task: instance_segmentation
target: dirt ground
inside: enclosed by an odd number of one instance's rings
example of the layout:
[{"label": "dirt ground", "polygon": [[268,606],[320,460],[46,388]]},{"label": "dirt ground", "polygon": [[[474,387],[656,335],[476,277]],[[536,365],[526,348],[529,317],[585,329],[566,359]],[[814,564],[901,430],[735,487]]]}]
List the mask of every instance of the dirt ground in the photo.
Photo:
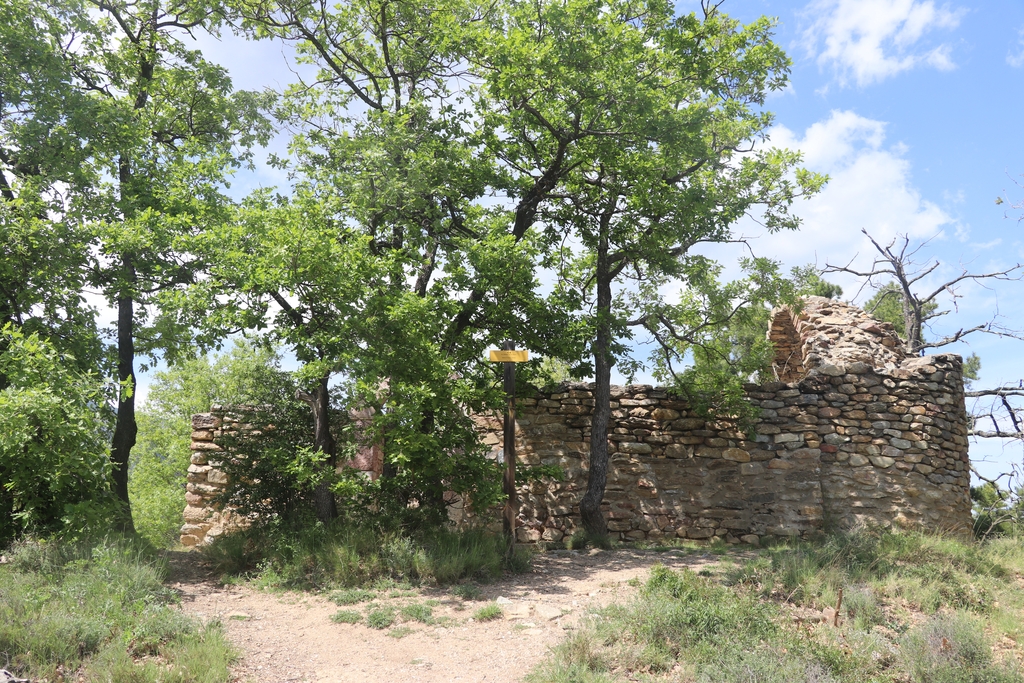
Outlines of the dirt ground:
[{"label": "dirt ground", "polygon": [[[407,620],[390,629],[378,630],[364,626],[331,622],[330,617],[340,609],[365,610],[365,603],[341,609],[324,596],[291,592],[268,592],[244,586],[221,585],[202,564],[198,553],[172,553],[169,558],[172,571],[171,586],[181,593],[183,611],[204,620],[219,619],[242,656],[234,669],[236,681],[335,683],[387,681],[392,682],[464,682],[510,683],[521,680],[590,608],[624,600],[634,591],[628,580],[644,576],[657,562],[672,568],[698,568],[718,562],[715,555],[675,550],[662,553],[640,550],[542,552],[534,558],[532,571],[480,586],[481,597],[467,602],[450,594],[447,589],[422,589],[381,594],[376,603],[396,606],[434,601],[433,616],[441,622],[429,625]],[[472,614],[492,600],[502,605],[503,617],[492,621],[475,621]]]}]

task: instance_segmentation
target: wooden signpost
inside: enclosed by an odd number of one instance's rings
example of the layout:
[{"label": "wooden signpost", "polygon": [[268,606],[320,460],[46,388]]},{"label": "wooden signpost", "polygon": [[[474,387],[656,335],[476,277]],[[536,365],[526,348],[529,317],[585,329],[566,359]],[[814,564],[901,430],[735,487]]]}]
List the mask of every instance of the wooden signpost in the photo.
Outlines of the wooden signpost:
[{"label": "wooden signpost", "polygon": [[528,361],[528,350],[515,350],[513,342],[504,342],[502,350],[491,350],[489,355],[490,362],[504,362],[504,387],[507,399],[506,410],[504,418],[503,449],[505,468],[503,480],[503,490],[507,497],[503,512],[503,528],[508,543],[507,553],[510,558],[514,551],[515,535],[515,523],[518,512],[518,505],[515,481],[515,363]]}]

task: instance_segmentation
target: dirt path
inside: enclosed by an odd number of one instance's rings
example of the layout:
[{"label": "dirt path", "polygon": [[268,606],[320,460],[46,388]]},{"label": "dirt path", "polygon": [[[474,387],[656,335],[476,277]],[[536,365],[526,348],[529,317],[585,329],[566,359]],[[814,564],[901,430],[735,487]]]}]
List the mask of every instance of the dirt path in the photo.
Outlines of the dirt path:
[{"label": "dirt path", "polygon": [[[427,625],[414,621],[402,621],[398,629],[378,630],[361,625],[335,623],[329,618],[341,608],[321,596],[298,593],[272,593],[241,586],[222,586],[198,562],[195,553],[171,553],[172,586],[181,592],[183,611],[200,619],[221,619],[230,638],[244,655],[235,668],[236,681],[335,683],[388,681],[401,682],[465,682],[510,683],[521,680],[589,607],[625,599],[635,590],[627,581],[644,576],[654,564],[695,569],[718,561],[717,556],[683,551],[656,552],[636,550],[598,551],[552,551],[535,557],[532,572],[481,586],[480,599],[466,602],[444,590],[393,591],[375,599],[379,605],[399,606],[430,601],[439,624]],[[485,622],[473,620],[473,613],[491,600],[502,605],[503,618]],[[365,612],[365,604],[348,608]]]}]

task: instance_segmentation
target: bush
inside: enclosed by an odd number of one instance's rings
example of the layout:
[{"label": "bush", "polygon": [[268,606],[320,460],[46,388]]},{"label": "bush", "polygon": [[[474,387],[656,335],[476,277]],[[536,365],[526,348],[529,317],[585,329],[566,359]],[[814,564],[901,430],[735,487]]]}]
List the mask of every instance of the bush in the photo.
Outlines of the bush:
[{"label": "bush", "polygon": [[993,661],[992,651],[981,627],[977,622],[963,615],[951,614],[941,614],[933,617],[920,627],[915,629],[908,634],[903,643],[903,656],[906,670],[914,683],[1019,683],[1024,680],[1016,666],[1009,663],[997,663]]},{"label": "bush", "polygon": [[26,336],[8,324],[0,334],[0,374],[9,383],[0,393],[0,547],[27,533],[76,535],[103,532],[115,516],[117,502],[110,492],[111,467],[108,450],[110,416],[102,383],[96,377],[75,370],[71,359],[60,356],[51,345],[34,334]]}]

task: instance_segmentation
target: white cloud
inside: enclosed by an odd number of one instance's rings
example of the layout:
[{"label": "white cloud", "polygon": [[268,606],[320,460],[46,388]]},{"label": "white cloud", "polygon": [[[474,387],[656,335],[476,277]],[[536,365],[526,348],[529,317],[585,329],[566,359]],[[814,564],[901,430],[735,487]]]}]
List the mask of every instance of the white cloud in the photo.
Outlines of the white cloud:
[{"label": "white cloud", "polygon": [[844,84],[852,78],[861,87],[921,65],[926,65],[942,70],[954,69],[949,44],[922,45],[925,34],[936,29],[952,29],[958,26],[965,10],[937,6],[933,0],[815,0],[804,10],[811,23],[802,36],[806,45],[821,66],[830,65],[835,69],[839,82]]},{"label": "white cloud", "polygon": [[[886,144],[885,123],[863,117],[849,111],[833,111],[829,117],[812,125],[801,134],[779,125],[771,131],[770,145],[802,151],[806,168],[830,175],[830,181],[820,194],[793,207],[804,222],[799,232],[762,235],[754,241],[756,253],[777,259],[788,267],[808,263],[844,265],[856,257],[857,266],[869,267],[875,251],[860,230],[864,228],[883,245],[899,235],[908,235],[913,239],[927,239],[958,227],[954,218],[936,204],[924,198],[913,185],[910,164],[904,156],[906,149],[902,144]],[[855,292],[854,280],[831,276],[852,296]]]},{"label": "white cloud", "polygon": [[1018,32],[1018,39],[1016,43],[1007,54],[1006,60],[1009,65],[1015,68],[1018,68],[1024,65],[1024,27],[1021,27]]}]

